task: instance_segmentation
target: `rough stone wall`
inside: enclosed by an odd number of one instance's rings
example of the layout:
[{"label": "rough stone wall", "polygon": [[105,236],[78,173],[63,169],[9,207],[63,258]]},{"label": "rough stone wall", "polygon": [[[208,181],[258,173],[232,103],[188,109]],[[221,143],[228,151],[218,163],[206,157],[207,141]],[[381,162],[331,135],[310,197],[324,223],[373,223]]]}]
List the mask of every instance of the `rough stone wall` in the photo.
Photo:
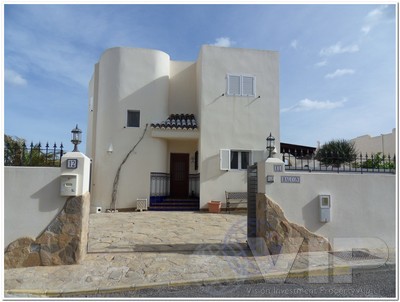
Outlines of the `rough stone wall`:
[{"label": "rough stone wall", "polygon": [[259,193],[257,196],[257,225],[256,236],[259,238],[263,238],[270,254],[306,252],[327,251],[331,251],[331,246],[328,240],[323,237],[311,232],[304,227],[287,220],[280,206],[265,195]]},{"label": "rough stone wall", "polygon": [[87,193],[82,196],[72,197],[67,200],[62,210],[38,238],[35,239],[26,237],[20,238],[9,244],[5,251],[4,260],[4,269],[12,268],[37,266],[63,265],[79,263],[84,257],[86,253],[87,243],[88,222],[90,207],[90,195]]}]

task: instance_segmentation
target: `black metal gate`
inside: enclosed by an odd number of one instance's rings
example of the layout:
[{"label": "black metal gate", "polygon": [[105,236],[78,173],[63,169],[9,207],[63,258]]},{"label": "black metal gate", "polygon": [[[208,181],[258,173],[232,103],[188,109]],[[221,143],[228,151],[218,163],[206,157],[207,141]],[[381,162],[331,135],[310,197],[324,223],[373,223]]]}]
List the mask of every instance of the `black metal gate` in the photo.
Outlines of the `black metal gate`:
[{"label": "black metal gate", "polygon": [[257,169],[257,164],[248,167],[247,172],[247,238],[256,238],[256,195],[258,190]]}]

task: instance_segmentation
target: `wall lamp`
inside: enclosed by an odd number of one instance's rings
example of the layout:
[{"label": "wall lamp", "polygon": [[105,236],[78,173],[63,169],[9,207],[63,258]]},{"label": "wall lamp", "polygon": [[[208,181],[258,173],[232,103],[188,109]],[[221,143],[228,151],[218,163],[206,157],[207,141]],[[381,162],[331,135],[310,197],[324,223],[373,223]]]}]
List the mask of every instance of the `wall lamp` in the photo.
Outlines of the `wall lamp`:
[{"label": "wall lamp", "polygon": [[78,127],[78,125],[76,125],[76,127],[71,131],[72,135],[72,137],[71,141],[74,145],[73,153],[74,152],[79,152],[77,145],[81,143],[81,138],[82,132]]},{"label": "wall lamp", "polygon": [[110,144],[108,149],[107,152],[108,154],[112,154],[113,152],[113,146],[114,145]]}]

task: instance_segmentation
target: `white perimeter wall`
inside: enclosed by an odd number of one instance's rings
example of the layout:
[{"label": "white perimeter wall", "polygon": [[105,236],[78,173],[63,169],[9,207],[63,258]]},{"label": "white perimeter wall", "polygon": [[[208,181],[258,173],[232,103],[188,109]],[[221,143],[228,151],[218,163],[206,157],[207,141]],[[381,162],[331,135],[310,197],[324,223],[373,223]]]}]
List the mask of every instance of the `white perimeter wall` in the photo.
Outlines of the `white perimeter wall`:
[{"label": "white perimeter wall", "polygon": [[[369,174],[325,173],[301,173],[291,172],[281,173],[273,172],[273,164],[263,169],[264,163],[259,163],[259,181],[263,174],[274,175],[274,183],[265,183],[265,175],[264,179],[264,188],[259,187],[259,191],[265,189],[264,193],[281,206],[289,220],[305,227],[312,232],[319,234],[328,238],[331,243],[340,238],[350,237],[355,238],[378,238],[386,243],[389,248],[395,247],[396,229],[396,176],[391,174]],[[320,222],[319,201],[319,194],[326,194],[331,195],[332,206],[331,211],[331,221],[327,223]],[[301,183],[281,183],[281,175],[290,176],[300,176]]]},{"label": "white perimeter wall", "polygon": [[373,153],[375,154],[380,152],[386,155],[386,156],[390,155],[392,158],[396,151],[396,129],[394,128],[391,133],[387,134],[383,134],[379,136],[371,137],[370,135],[366,135],[358,137],[352,140],[355,144],[356,149],[360,152],[369,154]]},{"label": "white perimeter wall", "polygon": [[38,167],[4,167],[4,177],[5,181],[4,186],[4,247],[7,247],[9,243],[21,237],[29,237],[36,238],[56,216],[62,209],[66,201],[66,197],[61,197],[59,192],[60,190],[60,168]]}]

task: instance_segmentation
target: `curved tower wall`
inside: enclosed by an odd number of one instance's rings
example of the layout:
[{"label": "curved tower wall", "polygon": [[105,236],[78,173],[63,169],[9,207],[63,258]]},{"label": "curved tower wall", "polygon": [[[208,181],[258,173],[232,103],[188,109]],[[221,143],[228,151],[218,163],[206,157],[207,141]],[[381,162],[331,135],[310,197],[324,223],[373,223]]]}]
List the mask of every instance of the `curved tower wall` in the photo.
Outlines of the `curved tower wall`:
[{"label": "curved tower wall", "polygon": [[[115,48],[105,51],[96,67],[93,82],[93,90],[90,95],[94,97],[93,106],[90,113],[95,112],[96,119],[88,117],[92,124],[92,137],[97,139],[91,142],[91,154],[87,154],[93,158],[92,191],[92,209],[101,206],[103,210],[109,208],[111,201],[113,182],[119,166],[128,153],[139,140],[143,133],[147,124],[159,120],[163,120],[168,114],[168,106],[170,59],[168,55],[160,51],[129,48]],[[149,125],[144,138],[139,144],[123,166],[120,174],[117,201],[117,208],[127,208],[136,207],[136,198],[145,198],[149,196],[150,188],[150,172],[167,172],[167,161],[165,157],[168,145],[165,140],[151,138]],[[129,110],[140,111],[140,127],[127,127],[127,114]],[[113,152],[108,152],[111,145]]]}]

